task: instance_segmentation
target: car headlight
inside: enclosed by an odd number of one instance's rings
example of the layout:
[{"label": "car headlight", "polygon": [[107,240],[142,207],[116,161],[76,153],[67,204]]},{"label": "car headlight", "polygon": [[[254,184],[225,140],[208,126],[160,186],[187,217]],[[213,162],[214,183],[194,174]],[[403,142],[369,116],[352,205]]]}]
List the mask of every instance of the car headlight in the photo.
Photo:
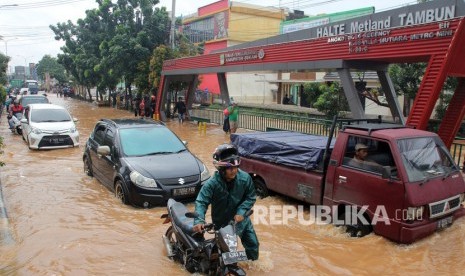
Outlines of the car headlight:
[{"label": "car headlight", "polygon": [[40,134],[43,132],[41,130],[37,128],[33,128],[32,131],[34,134]]},{"label": "car headlight", "polygon": [[203,164],[203,169],[201,173],[201,182],[202,182],[208,179],[209,177],[210,179],[210,174],[208,169],[203,163],[202,166]]},{"label": "car headlight", "polygon": [[407,212],[407,220],[421,220],[423,219],[423,215],[424,207],[422,206],[420,207],[408,207]]},{"label": "car headlight", "polygon": [[157,185],[154,179],[145,177],[143,175],[136,171],[132,171],[130,174],[130,179],[135,185],[143,187],[152,188],[156,188],[157,186]]},{"label": "car headlight", "polygon": [[69,129],[70,134],[71,133],[75,133],[77,131],[76,127],[73,127]]}]

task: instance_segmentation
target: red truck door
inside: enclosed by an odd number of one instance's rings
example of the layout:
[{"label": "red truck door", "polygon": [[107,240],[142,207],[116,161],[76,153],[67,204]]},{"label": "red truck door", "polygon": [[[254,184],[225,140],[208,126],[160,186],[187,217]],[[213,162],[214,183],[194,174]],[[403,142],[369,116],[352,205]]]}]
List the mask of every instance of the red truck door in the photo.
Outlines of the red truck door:
[{"label": "red truck door", "polygon": [[[402,214],[403,205],[405,192],[403,184],[400,178],[397,174],[397,167],[391,153],[390,147],[388,141],[376,140],[368,137],[349,135],[345,144],[345,149],[342,156],[333,170],[334,174],[333,179],[332,202],[336,205],[357,206],[358,211],[362,208],[367,208],[366,214],[370,220],[369,222],[378,221],[377,225],[373,227],[376,233],[389,237],[394,237],[398,236],[399,230],[399,224],[392,225],[396,217]],[[388,179],[382,177],[383,166],[389,166],[392,173],[392,177]],[[362,151],[366,151],[366,156],[364,160],[355,160],[357,150]]]}]

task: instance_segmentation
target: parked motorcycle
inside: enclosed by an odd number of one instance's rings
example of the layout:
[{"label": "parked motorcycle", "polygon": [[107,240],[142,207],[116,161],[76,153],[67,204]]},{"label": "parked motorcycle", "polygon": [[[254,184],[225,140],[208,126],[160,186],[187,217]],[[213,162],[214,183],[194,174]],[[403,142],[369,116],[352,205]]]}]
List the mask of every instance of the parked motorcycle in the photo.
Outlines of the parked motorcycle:
[{"label": "parked motorcycle", "polygon": [[[198,218],[198,214],[194,212],[189,212],[185,205],[170,198],[167,205],[168,213],[161,216],[165,219],[164,223],[171,223],[171,225],[163,236],[163,241],[167,251],[168,257],[184,265],[187,271],[191,273],[204,273],[210,275],[246,275],[245,271],[236,264],[240,261],[246,261],[247,257],[245,251],[237,251],[238,239],[236,233],[236,224],[233,219],[227,226],[216,230],[214,224],[205,222],[203,233],[195,233],[192,229],[194,222],[194,218]],[[213,238],[205,239],[204,233],[213,234]],[[249,210],[244,217],[250,216],[253,211]]]},{"label": "parked motorcycle", "polygon": [[17,112],[19,113],[14,113],[13,116],[9,115],[7,117],[11,127],[12,126],[14,127],[10,128],[12,132],[18,134],[18,135],[22,135],[22,127],[20,121],[22,118],[22,113],[21,113]]}]

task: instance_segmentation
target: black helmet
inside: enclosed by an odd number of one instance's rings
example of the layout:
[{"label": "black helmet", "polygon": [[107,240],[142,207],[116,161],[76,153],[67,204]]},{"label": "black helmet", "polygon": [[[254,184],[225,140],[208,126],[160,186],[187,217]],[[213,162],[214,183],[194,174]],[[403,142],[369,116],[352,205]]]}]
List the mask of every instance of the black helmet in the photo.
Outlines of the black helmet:
[{"label": "black helmet", "polygon": [[239,166],[240,162],[240,158],[238,154],[238,151],[235,146],[234,146],[230,144],[222,144],[216,148],[214,154],[213,152],[213,157],[214,161],[213,162],[214,166],[218,169],[230,167],[235,167]]}]

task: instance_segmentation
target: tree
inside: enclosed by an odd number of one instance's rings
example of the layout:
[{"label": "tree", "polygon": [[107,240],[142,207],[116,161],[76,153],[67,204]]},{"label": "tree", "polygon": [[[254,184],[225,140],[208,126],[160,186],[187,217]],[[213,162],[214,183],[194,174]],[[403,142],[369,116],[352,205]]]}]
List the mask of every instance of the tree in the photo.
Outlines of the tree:
[{"label": "tree", "polygon": [[54,32],[57,40],[65,40],[65,45],[62,49],[64,53],[58,59],[73,76],[79,84],[89,87],[97,86],[100,95],[107,90],[113,90],[117,83],[124,79],[127,91],[131,94],[131,84],[135,82],[146,94],[150,89],[148,82],[150,55],[156,47],[167,42],[170,21],[166,8],[153,8],[160,1],[156,0],[119,0],[115,2],[108,0],[97,0],[99,7],[86,12],[86,18],[78,20],[77,25],[73,25],[71,22],[49,26]]},{"label": "tree", "polygon": [[37,73],[39,77],[43,80],[45,80],[45,73],[49,73],[50,77],[54,78],[60,83],[67,83],[68,80],[65,73],[66,71],[63,65],[59,63],[57,58],[52,57],[49,55],[45,55],[38,63],[36,67],[37,67]]},{"label": "tree", "polygon": [[458,79],[453,77],[448,77],[441,92],[437,106],[435,108],[435,119],[442,120],[446,112],[451,99],[452,99],[453,93],[455,90],[458,84]]},{"label": "tree", "polygon": [[10,60],[10,57],[6,56],[1,53],[0,54],[0,85],[1,85],[5,86],[8,82],[7,76],[7,72],[8,64]]},{"label": "tree", "polygon": [[163,63],[165,60],[174,58],[174,54],[170,48],[169,48],[165,45],[161,45],[154,49],[154,50],[150,60],[150,64],[149,83],[151,84],[151,88],[154,89],[158,87],[160,83],[161,72],[163,67]]},{"label": "tree", "polygon": [[341,111],[348,111],[348,104],[346,98],[341,94],[342,90],[337,82],[333,82],[333,83],[329,85],[323,84],[319,86],[319,90],[321,91],[321,95],[319,96],[317,101],[314,103],[314,107],[319,111],[325,114],[328,118],[332,118],[335,115],[339,115]]},{"label": "tree", "polygon": [[[4,86],[7,84],[7,69],[8,63],[10,59],[9,57],[4,55],[0,53],[0,104],[3,104],[6,98],[6,90]],[[3,149],[4,145],[3,142],[3,138],[4,137],[0,136],[0,155],[3,154]],[[5,165],[5,163],[1,161],[0,162],[0,167]]]},{"label": "tree", "polygon": [[426,63],[405,63],[401,64],[391,64],[389,67],[389,74],[391,78],[394,88],[397,94],[404,95],[404,106],[403,110],[404,116],[408,116],[410,110],[411,102],[415,97],[419,87],[426,68]]},{"label": "tree", "polygon": [[314,105],[317,101],[322,92],[320,89],[321,83],[305,83],[304,86],[303,97],[307,98],[306,99],[306,101],[309,105],[309,107],[314,107]]}]

